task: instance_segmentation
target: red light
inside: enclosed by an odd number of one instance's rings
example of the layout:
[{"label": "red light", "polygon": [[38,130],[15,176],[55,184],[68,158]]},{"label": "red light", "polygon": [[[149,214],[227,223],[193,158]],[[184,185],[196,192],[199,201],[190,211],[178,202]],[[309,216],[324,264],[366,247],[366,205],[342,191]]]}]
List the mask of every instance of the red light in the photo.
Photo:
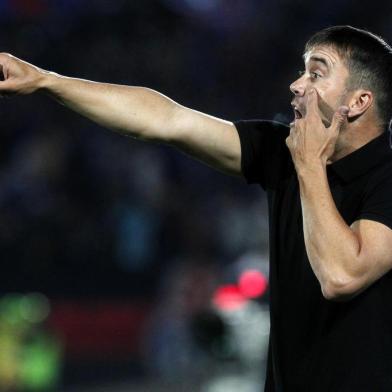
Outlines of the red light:
[{"label": "red light", "polygon": [[215,292],[213,298],[213,303],[219,308],[223,310],[235,310],[241,308],[247,301],[247,300],[236,285],[225,285],[219,287]]},{"label": "red light", "polygon": [[241,275],[239,279],[239,289],[243,296],[247,298],[256,298],[261,296],[267,291],[268,281],[264,274],[257,270],[245,270]]}]

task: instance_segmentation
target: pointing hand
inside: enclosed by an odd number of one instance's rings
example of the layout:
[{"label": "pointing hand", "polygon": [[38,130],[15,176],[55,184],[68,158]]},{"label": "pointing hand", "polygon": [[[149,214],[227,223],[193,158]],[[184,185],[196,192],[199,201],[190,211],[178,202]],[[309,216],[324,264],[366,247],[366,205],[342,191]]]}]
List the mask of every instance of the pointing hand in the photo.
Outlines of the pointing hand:
[{"label": "pointing hand", "polygon": [[0,96],[6,96],[16,94],[28,94],[32,93],[41,87],[41,82],[48,72],[11,55],[7,53],[0,53],[0,77]]}]

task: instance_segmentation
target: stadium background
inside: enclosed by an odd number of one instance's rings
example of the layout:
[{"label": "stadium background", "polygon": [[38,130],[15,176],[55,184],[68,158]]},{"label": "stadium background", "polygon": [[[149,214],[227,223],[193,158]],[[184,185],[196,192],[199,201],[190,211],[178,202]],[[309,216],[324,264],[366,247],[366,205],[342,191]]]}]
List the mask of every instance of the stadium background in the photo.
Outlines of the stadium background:
[{"label": "stadium background", "polygon": [[[257,186],[246,187],[244,181],[219,174],[167,146],[145,143],[115,135],[76,115],[42,94],[0,100],[1,135],[0,152],[0,391],[158,391],[257,391],[263,383],[268,327],[268,227],[265,196]],[[289,86],[303,67],[301,56],[304,42],[312,33],[328,25],[347,24],[368,29],[392,41],[392,7],[388,2],[314,1],[207,0],[0,0],[0,51],[9,52],[43,68],[69,76],[107,82],[150,87],[165,94],[184,105],[225,119],[264,118],[291,121]]]}]

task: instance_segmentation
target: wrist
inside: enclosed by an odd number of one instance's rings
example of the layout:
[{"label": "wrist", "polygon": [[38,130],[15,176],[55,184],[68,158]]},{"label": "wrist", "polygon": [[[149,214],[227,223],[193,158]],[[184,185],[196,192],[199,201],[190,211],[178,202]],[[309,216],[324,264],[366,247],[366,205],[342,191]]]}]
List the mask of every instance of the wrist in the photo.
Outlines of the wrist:
[{"label": "wrist", "polygon": [[51,92],[56,84],[61,75],[56,74],[56,73],[44,70],[39,70],[39,75],[36,82],[36,91]]},{"label": "wrist", "polygon": [[296,167],[297,175],[299,179],[302,179],[307,178],[311,176],[318,176],[322,175],[326,173],[326,162],[320,159],[310,161],[306,163]]}]

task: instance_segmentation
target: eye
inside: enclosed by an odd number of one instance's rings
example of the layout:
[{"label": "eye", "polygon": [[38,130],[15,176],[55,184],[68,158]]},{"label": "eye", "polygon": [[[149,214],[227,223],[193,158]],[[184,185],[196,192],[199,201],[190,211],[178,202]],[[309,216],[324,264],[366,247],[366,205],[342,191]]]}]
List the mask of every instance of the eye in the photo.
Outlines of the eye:
[{"label": "eye", "polygon": [[316,79],[321,78],[321,75],[316,72],[310,72],[311,77],[312,79]]},{"label": "eye", "polygon": [[[309,74],[310,74],[310,78],[313,79],[317,79],[322,77],[322,75],[314,71],[310,71]],[[299,69],[298,74],[301,78],[305,73],[306,75],[306,70],[300,70]]]}]

